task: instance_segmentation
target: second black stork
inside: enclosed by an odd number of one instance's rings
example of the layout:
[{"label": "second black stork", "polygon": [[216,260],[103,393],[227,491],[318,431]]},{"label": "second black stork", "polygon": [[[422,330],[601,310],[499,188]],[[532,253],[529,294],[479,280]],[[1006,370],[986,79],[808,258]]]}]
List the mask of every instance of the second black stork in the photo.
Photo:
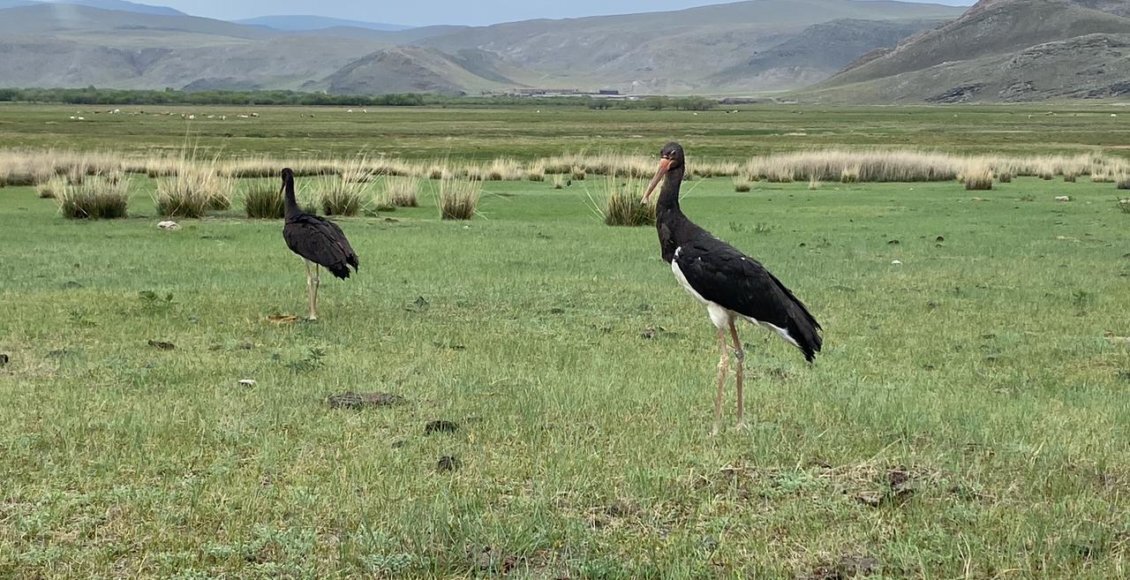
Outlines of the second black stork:
[{"label": "second black stork", "polygon": [[802,302],[760,263],[690,221],[680,208],[679,191],[685,172],[684,151],[678,143],[671,142],[662,148],[659,168],[643,196],[646,202],[659,182],[663,182],[657,205],[656,221],[662,257],[670,265],[675,277],[685,290],[705,306],[716,329],[721,353],[718,370],[713,433],[718,432],[722,411],[722,401],[729,361],[727,333],[731,339],[736,360],[737,426],[744,429],[743,369],[744,353],[734,322],[743,319],[770,329],[786,341],[799,348],[810,363],[822,346],[821,327]]},{"label": "second black stork", "polygon": [[287,246],[304,260],[306,268],[309,320],[317,320],[317,296],[320,283],[320,268],[324,267],[337,278],[346,279],[350,276],[350,266],[355,272],[360,264],[358,258],[340,227],[331,221],[318,216],[305,213],[300,210],[296,201],[293,170],[285,167],[282,171],[282,188],[285,192],[285,222],[283,230],[283,236]]}]

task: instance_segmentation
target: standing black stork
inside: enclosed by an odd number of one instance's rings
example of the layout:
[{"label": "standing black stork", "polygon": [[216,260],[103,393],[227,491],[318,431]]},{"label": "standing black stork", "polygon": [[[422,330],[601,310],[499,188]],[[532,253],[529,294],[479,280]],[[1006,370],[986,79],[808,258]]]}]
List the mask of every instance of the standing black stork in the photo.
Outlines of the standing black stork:
[{"label": "standing black stork", "polygon": [[309,312],[309,320],[317,320],[317,295],[320,282],[319,267],[326,267],[336,278],[347,279],[350,275],[349,265],[356,271],[359,265],[358,258],[340,227],[333,222],[320,217],[302,212],[296,203],[293,170],[285,167],[282,171],[282,188],[285,192],[285,220],[283,235],[288,247],[295,253],[304,259],[306,269]]},{"label": "standing black stork", "polygon": [[645,204],[658,182],[664,181],[657,204],[657,229],[663,259],[670,264],[675,277],[691,295],[706,306],[711,320],[717,329],[721,355],[718,365],[717,388],[713,434],[717,434],[721,417],[723,391],[729,364],[726,334],[728,329],[736,358],[737,428],[744,429],[743,370],[744,353],[735,325],[736,320],[743,319],[772,329],[785,340],[800,349],[810,363],[821,348],[820,326],[801,301],[762,265],[690,221],[680,209],[679,190],[685,171],[685,159],[682,146],[672,141],[662,148],[659,168],[644,194]]}]

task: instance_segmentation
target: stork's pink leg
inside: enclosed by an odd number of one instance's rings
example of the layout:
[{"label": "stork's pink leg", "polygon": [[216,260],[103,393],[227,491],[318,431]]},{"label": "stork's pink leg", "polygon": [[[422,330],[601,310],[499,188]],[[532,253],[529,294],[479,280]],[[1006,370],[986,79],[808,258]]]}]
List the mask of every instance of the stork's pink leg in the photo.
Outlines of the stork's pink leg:
[{"label": "stork's pink leg", "polygon": [[718,335],[721,354],[718,365],[717,388],[715,400],[715,415],[712,435],[717,435],[719,431],[722,412],[722,403],[725,381],[729,363],[729,354],[724,329],[718,328]]},{"label": "stork's pink leg", "polygon": [[733,318],[729,322],[729,328],[733,343],[734,352],[737,363],[735,374],[737,397],[737,420],[736,429],[741,430],[746,428],[746,424],[744,420],[744,394],[743,390],[744,368],[744,351],[737,332]]}]

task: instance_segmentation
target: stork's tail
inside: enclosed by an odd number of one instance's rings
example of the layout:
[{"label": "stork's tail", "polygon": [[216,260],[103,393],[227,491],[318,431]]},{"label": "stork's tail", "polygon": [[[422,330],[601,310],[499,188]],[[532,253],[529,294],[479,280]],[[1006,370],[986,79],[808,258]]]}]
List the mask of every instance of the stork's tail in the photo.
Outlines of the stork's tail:
[{"label": "stork's tail", "polygon": [[785,330],[790,341],[801,349],[807,361],[811,363],[822,347],[821,326],[801,301],[785,286],[775,276],[769,274],[788,298],[788,318]]},{"label": "stork's tail", "polygon": [[822,347],[821,326],[799,300],[794,300],[791,310],[787,328],[787,332],[795,344],[800,348],[808,362],[812,362]]}]

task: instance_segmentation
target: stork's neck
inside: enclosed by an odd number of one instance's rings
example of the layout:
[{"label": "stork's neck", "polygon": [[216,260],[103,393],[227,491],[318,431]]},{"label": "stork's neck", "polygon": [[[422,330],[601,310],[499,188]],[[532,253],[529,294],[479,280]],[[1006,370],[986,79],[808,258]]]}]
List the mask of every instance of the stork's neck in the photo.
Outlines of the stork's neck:
[{"label": "stork's neck", "polygon": [[657,201],[657,214],[663,214],[670,213],[681,214],[679,203],[679,190],[684,177],[685,168],[681,165],[667,172],[664,179],[659,197]]},{"label": "stork's neck", "polygon": [[285,219],[291,219],[296,217],[302,213],[297,204],[293,178],[289,179],[286,179],[284,184],[285,196]]}]

